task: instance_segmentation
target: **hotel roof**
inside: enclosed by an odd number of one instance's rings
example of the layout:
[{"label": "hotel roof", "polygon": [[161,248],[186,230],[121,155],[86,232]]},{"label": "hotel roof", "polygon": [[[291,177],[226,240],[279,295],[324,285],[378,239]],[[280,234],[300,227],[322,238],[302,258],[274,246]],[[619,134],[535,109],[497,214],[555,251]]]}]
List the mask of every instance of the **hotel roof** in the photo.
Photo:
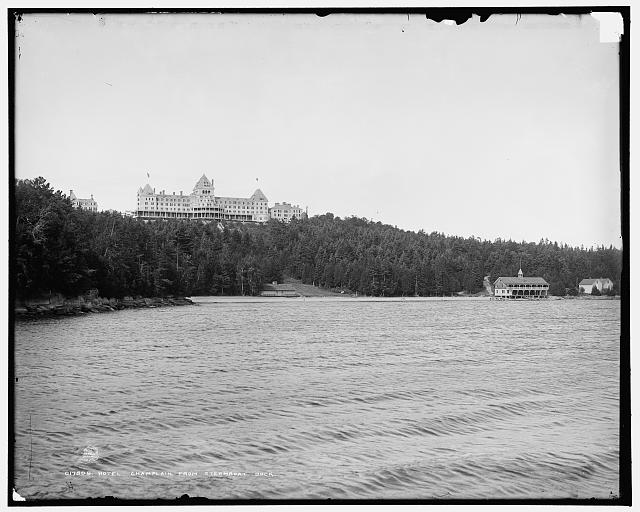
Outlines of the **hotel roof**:
[{"label": "hotel roof", "polygon": [[250,198],[251,199],[257,201],[267,201],[267,199],[263,192],[259,189],[256,189],[256,190]]},{"label": "hotel roof", "polygon": [[208,188],[212,185],[210,181],[206,176],[207,175],[203,174],[194,187],[194,191],[197,189]]}]

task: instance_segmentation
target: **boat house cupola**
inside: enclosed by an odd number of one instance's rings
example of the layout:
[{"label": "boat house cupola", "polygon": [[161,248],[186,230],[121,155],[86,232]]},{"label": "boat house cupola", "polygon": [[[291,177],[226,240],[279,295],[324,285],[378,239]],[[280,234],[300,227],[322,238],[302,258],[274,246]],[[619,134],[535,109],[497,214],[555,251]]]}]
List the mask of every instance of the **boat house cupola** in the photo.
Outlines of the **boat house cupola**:
[{"label": "boat house cupola", "polygon": [[520,267],[518,274],[518,278],[523,278],[523,273],[521,268]]}]

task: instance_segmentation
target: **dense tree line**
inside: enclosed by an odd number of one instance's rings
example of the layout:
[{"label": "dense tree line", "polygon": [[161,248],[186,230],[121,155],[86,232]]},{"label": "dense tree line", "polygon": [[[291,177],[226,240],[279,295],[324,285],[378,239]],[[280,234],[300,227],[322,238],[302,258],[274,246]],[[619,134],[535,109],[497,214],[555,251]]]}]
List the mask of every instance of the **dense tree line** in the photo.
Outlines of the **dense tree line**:
[{"label": "dense tree line", "polygon": [[377,296],[441,295],[464,291],[472,293],[482,290],[484,278],[516,275],[521,258],[525,275],[543,276],[551,285],[550,293],[560,295],[577,292],[579,281],[586,277],[611,277],[616,291],[620,289],[621,251],[612,247],[589,249],[571,247],[543,240],[533,243],[454,237],[436,233],[412,232],[358,218],[341,219],[329,213],[286,224],[273,220],[265,224],[213,223],[178,221],[143,222],[112,212],[95,213],[73,208],[68,198],[59,191],[54,191],[44,178],[17,180],[15,191],[15,288],[18,297],[25,298],[50,293],[61,293],[71,297],[95,288],[104,297],[187,295],[255,295],[264,283],[290,276],[311,284]]}]

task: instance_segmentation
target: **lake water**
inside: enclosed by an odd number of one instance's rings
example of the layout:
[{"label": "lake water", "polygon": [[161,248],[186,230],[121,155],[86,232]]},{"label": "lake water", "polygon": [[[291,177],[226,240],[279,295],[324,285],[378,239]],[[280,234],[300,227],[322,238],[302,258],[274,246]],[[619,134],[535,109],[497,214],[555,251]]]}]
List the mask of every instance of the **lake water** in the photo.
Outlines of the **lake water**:
[{"label": "lake water", "polygon": [[355,299],[280,299],[256,300],[200,298],[198,306],[137,310],[20,322],[15,326],[15,487],[23,497],[55,499],[112,496],[124,498],[173,498],[183,495],[238,499],[366,498],[605,498],[618,493],[620,301],[610,300],[553,300],[533,302],[504,302],[478,299],[367,301]]}]

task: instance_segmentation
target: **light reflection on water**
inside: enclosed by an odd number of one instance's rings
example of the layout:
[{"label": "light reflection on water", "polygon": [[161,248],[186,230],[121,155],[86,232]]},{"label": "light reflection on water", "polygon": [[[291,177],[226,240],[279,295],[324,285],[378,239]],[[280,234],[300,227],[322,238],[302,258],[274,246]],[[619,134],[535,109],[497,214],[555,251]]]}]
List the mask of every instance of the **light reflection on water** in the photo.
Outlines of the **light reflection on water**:
[{"label": "light reflection on water", "polygon": [[[81,498],[111,495],[123,498],[172,498],[185,494],[215,498],[592,498],[618,494],[618,443],[620,301],[572,301],[502,302],[483,300],[409,300],[381,301],[302,299],[275,300],[199,299],[200,306],[136,310],[16,323],[15,333],[15,470],[17,491],[26,498]],[[242,475],[204,476],[204,471],[246,473]],[[137,471],[173,472],[173,475],[130,475]],[[67,476],[64,471],[92,471],[93,476]],[[97,471],[117,471],[120,476],[97,476]],[[177,475],[178,471],[199,473],[195,476]]]}]

